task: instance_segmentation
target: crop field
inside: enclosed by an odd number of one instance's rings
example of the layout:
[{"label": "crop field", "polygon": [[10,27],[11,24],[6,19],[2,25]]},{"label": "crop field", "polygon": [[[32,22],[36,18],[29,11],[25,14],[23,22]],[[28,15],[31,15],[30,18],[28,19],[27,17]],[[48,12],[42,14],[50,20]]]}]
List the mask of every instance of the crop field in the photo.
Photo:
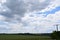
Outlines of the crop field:
[{"label": "crop field", "polygon": [[48,36],[40,36],[28,35],[0,35],[0,40],[53,40]]}]

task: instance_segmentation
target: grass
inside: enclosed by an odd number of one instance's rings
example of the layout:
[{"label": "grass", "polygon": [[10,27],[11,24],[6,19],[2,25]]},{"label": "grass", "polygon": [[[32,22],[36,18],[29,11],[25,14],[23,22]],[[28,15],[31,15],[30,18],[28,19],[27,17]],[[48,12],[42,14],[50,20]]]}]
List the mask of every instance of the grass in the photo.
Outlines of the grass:
[{"label": "grass", "polygon": [[0,35],[0,40],[53,40],[48,36],[40,36],[28,35]]}]

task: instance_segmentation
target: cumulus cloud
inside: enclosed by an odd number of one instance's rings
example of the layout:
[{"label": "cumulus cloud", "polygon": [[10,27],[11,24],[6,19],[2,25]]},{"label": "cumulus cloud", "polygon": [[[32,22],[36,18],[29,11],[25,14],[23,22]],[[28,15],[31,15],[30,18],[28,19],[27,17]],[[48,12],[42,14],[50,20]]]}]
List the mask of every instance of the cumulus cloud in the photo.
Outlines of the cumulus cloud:
[{"label": "cumulus cloud", "polygon": [[5,18],[5,17],[1,15],[0,14],[0,19],[1,21],[6,19]]},{"label": "cumulus cloud", "polygon": [[[37,33],[41,32],[43,33],[47,31],[47,32],[52,32],[52,30],[56,30],[55,26],[53,26],[57,24],[60,25],[60,14],[59,16],[60,12],[60,11],[56,11],[58,12],[55,12],[55,14],[50,14],[46,17],[42,17],[45,16],[41,14],[38,16],[37,14],[37,16],[33,14],[28,15],[27,13],[26,16],[22,18],[22,22],[24,23],[24,26],[33,27],[35,27],[33,29],[35,30],[32,32],[39,32]],[[33,15],[33,17],[29,16],[32,15]],[[40,15],[41,15],[41,16],[40,17]],[[48,31],[48,30],[49,30],[50,31]],[[43,31],[44,32],[42,32],[42,31]]]},{"label": "cumulus cloud", "polygon": [[60,12],[60,11],[56,11],[58,12],[55,12],[55,14],[49,14],[46,19],[49,20],[51,20],[53,22],[58,22],[60,19],[60,14],[59,16]]},{"label": "cumulus cloud", "polygon": [[52,0],[49,6],[45,8],[45,9],[40,12],[43,12],[48,11],[54,9],[58,6],[60,6],[60,0]]},{"label": "cumulus cloud", "polygon": [[[5,0],[5,2],[4,1],[0,2],[0,21],[2,21],[2,22],[0,22],[1,25],[0,26],[1,29],[0,30],[1,33],[19,33],[20,32],[20,33],[26,33],[29,32],[29,33],[41,33],[41,32],[44,33],[44,32],[52,32],[52,30],[55,30],[55,27],[53,25],[57,24],[58,23],[60,22],[60,16],[59,13],[60,13],[60,11],[56,11],[56,12],[54,12],[54,14],[50,14],[45,17],[46,14],[44,14],[45,11],[51,11],[52,9],[55,9],[58,6],[60,5],[60,3],[59,0],[55,0],[55,1],[54,0]],[[3,21],[4,23],[2,23]],[[41,13],[39,14],[39,13]],[[4,24],[2,25],[2,24]],[[5,25],[3,26],[3,25]],[[1,30],[3,30],[1,31]],[[58,3],[57,2],[58,2]],[[41,12],[42,12],[42,13]],[[1,23],[2,23],[2,24]],[[2,27],[1,27],[2,26]]]},{"label": "cumulus cloud", "polygon": [[[40,1],[38,0],[5,0],[6,2],[2,4],[1,2],[0,5],[1,3],[0,10],[1,10],[0,14],[6,17],[6,21],[11,21],[11,19],[16,20],[21,20],[21,17],[22,17],[26,14],[24,13],[30,12],[39,11],[44,9],[50,4],[50,0],[49,1],[47,0]],[[20,18],[16,18],[18,15]],[[17,16],[15,16],[16,14]],[[2,0],[2,1],[3,1],[4,0]],[[17,19],[14,19],[15,18]]]}]

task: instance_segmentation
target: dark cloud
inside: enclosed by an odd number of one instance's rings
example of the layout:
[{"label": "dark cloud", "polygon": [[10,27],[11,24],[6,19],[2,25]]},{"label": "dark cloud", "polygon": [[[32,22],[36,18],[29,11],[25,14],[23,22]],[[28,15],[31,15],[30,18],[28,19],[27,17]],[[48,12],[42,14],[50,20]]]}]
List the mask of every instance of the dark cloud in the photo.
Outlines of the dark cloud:
[{"label": "dark cloud", "polygon": [[[36,1],[37,0],[33,1],[32,0],[30,1],[27,0],[25,1],[23,0],[18,1],[20,0],[6,0],[8,1],[4,4],[1,4],[7,8],[4,9],[8,8],[9,9],[5,12],[1,12],[0,14],[6,17],[7,19],[5,20],[9,21],[13,19],[13,20],[21,20],[21,17],[23,17],[25,13],[29,10],[29,12],[38,11],[39,11],[46,8],[49,4],[51,2],[48,0],[40,3],[38,0]],[[18,15],[20,17],[17,17]],[[25,2],[27,1],[28,1],[29,2]],[[16,14],[17,16],[15,16]],[[8,11],[9,10],[11,11]],[[15,18],[16,19],[14,19],[14,18]]]},{"label": "dark cloud", "polygon": [[8,0],[6,4],[8,5],[6,5],[11,11],[13,16],[14,14],[18,15],[23,16],[26,11],[26,7],[24,1],[21,0],[20,2],[17,0]]},{"label": "dark cloud", "polygon": [[23,1],[20,1],[20,2],[16,0],[7,0],[7,1],[4,5],[12,11],[8,12],[8,11],[1,14],[8,17],[13,17],[15,13],[17,15],[23,16],[26,11],[25,5]]},{"label": "dark cloud", "polygon": [[40,11],[44,9],[50,4],[50,0],[49,1],[47,0],[43,2],[41,2],[38,0],[39,1],[28,2],[31,4],[31,8],[30,11],[36,11],[34,10],[39,11]]}]

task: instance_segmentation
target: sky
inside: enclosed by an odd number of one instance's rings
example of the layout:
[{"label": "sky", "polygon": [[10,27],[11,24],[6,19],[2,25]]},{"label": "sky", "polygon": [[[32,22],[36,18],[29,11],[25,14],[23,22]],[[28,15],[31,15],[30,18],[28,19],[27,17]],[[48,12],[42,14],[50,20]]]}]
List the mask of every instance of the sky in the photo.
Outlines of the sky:
[{"label": "sky", "polygon": [[[50,33],[56,30],[56,25],[58,24],[59,27],[60,25],[60,0],[0,0],[0,33]],[[60,31],[60,26],[59,29]]]}]

